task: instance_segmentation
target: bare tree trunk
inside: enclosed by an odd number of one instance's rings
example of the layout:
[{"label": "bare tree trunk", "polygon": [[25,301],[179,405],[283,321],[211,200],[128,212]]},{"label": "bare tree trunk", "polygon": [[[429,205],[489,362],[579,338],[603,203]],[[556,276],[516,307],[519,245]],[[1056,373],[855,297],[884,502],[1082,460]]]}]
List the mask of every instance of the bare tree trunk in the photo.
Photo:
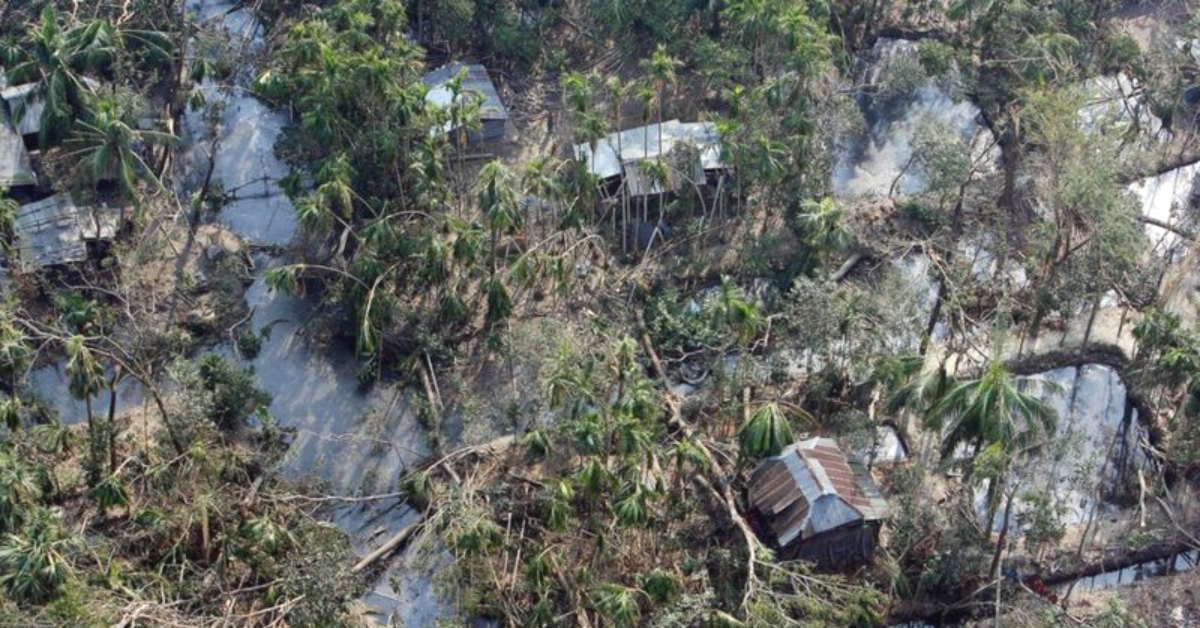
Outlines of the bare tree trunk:
[{"label": "bare tree trunk", "polygon": [[109,394],[110,394],[107,424],[108,432],[108,437],[107,441],[108,447],[109,469],[109,474],[115,474],[117,469],[116,441],[117,435],[116,415],[117,397],[117,385],[121,377],[120,367],[116,367],[115,371],[109,382]]}]

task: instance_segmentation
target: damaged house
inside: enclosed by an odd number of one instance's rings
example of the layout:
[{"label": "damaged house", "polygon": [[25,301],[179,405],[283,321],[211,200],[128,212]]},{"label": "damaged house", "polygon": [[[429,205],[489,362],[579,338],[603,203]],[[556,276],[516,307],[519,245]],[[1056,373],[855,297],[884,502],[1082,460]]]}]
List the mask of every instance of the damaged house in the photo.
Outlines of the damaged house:
[{"label": "damaged house", "polygon": [[864,466],[849,461],[832,439],[813,438],[790,446],[778,455],[761,461],[752,474],[748,486],[748,502],[761,537],[785,560],[806,560],[824,567],[837,568],[872,559],[881,526],[888,513],[888,506]]},{"label": "damaged house", "polygon": [[[491,80],[486,69],[481,65],[466,65],[459,63],[452,63],[427,74],[423,77],[423,81],[429,88],[426,97],[427,104],[447,110],[455,100],[455,95],[449,84],[462,73],[461,89],[457,97],[460,103],[464,97],[478,98],[480,102],[479,118],[480,129],[468,131],[467,138],[468,143],[501,139],[505,134],[505,128],[509,117],[495,85]],[[458,129],[452,122],[447,122],[443,131],[451,134]]]},{"label": "damaged house", "polygon": [[15,225],[17,263],[23,271],[29,272],[83,262],[94,256],[102,244],[110,241],[115,237],[121,217],[119,209],[104,207],[78,207],[69,195],[59,194],[42,200],[20,206]]},{"label": "damaged house", "polygon": [[[620,183],[620,192],[634,198],[673,192],[695,185],[705,185],[710,177],[717,178],[729,169],[723,160],[719,133],[712,122],[683,123],[675,119],[666,122],[629,129],[611,134],[597,142],[595,148],[586,143],[575,145],[573,154],[602,185]],[[671,170],[665,181],[657,180],[648,174],[645,163],[663,161]]]}]

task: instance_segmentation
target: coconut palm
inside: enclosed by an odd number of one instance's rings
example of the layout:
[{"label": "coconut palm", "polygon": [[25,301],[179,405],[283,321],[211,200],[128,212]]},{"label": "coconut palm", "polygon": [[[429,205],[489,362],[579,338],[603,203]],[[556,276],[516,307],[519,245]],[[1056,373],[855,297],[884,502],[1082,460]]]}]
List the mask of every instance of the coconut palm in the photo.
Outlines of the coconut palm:
[{"label": "coconut palm", "polygon": [[[795,442],[791,423],[778,403],[767,403],[751,414],[738,430],[740,452],[743,459],[748,460],[777,455],[786,447]],[[797,408],[796,410],[801,413],[806,422],[813,423],[813,418]]]},{"label": "coconut palm", "polygon": [[943,459],[949,460],[962,445],[972,447],[975,453],[995,444],[1010,454],[1035,444],[1041,437],[1053,434],[1056,424],[1056,413],[1054,409],[1030,393],[1028,380],[1019,380],[1008,371],[1000,360],[993,359],[981,377],[959,383],[946,392],[925,416],[925,426],[941,434],[941,454]]},{"label": "coconut palm", "polygon": [[39,101],[45,104],[40,122],[39,142],[44,149],[67,138],[76,122],[89,119],[93,113],[94,91],[84,80],[84,73],[119,69],[119,56],[127,49],[138,48],[150,59],[162,63],[170,62],[172,45],[168,37],[160,32],[117,28],[106,20],[96,20],[65,30],[58,25],[58,17],[53,3],[46,3],[40,22],[31,28],[25,39],[22,58],[10,69],[9,78],[13,84],[32,83],[36,86],[15,114],[19,120],[25,115],[30,103]]},{"label": "coconut palm", "polygon": [[161,182],[140,154],[140,147],[147,145],[175,143],[178,138],[168,133],[136,129],[128,112],[114,97],[98,99],[94,115],[88,120],[77,121],[74,133],[65,143],[70,150],[65,157],[76,162],[81,179],[93,187],[101,181],[116,181],[125,199],[133,204],[138,205],[137,187],[139,180],[158,190],[164,189]]}]

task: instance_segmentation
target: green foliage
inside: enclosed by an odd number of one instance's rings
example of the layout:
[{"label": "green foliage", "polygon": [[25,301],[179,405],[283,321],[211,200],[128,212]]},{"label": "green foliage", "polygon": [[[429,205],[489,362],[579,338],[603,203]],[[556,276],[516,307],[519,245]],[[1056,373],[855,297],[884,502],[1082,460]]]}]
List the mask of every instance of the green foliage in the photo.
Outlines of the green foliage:
[{"label": "green foliage", "polygon": [[504,532],[495,522],[483,515],[477,515],[459,523],[451,538],[452,545],[457,554],[472,557],[476,557],[490,553],[497,549],[503,540]]},{"label": "green foliage", "polygon": [[645,595],[641,590],[612,583],[602,583],[595,594],[595,603],[597,611],[604,617],[609,624],[617,628],[627,628],[637,625],[642,616],[641,600]]},{"label": "green foliage", "polygon": [[112,96],[97,99],[91,119],[77,121],[72,135],[65,143],[67,158],[75,162],[77,172],[82,182],[92,188],[102,181],[116,181],[126,200],[135,204],[139,204],[138,183],[143,181],[159,192],[163,187],[153,170],[140,154],[141,146],[173,143],[178,139],[167,133],[139,129],[131,107]]},{"label": "green foliage", "polygon": [[[55,145],[67,138],[77,123],[88,124],[94,117],[96,96],[95,89],[84,80],[85,73],[111,73],[123,63],[126,51],[137,50],[141,53],[138,58],[147,62],[151,69],[170,63],[172,44],[167,36],[160,32],[119,28],[105,19],[98,19],[65,29],[59,25],[59,18],[53,4],[46,4],[39,23],[31,27],[8,74],[11,84],[32,83],[36,86],[26,103],[39,98],[46,103],[41,115],[39,141],[43,149]],[[24,104],[15,113],[16,119],[22,119],[28,111]]]},{"label": "green foliage", "polygon": [[741,456],[748,460],[777,455],[786,447],[794,442],[794,436],[790,422],[782,409],[776,403],[768,403],[755,410],[738,430],[738,438]]},{"label": "green foliage", "polygon": [[198,363],[200,383],[204,390],[211,394],[212,404],[209,417],[221,430],[232,430],[240,426],[261,406],[270,405],[270,396],[255,386],[252,370],[247,367],[243,367],[218,354],[210,353],[201,358]]},{"label": "green foliage", "polygon": [[935,403],[925,416],[925,426],[942,435],[941,453],[944,460],[950,459],[960,445],[974,445],[977,451],[997,443],[1007,452],[1015,454],[1019,449],[1035,445],[1042,437],[1053,435],[1057,418],[1054,410],[1027,391],[1030,385],[1010,374],[999,360],[992,360],[982,377],[957,384]]},{"label": "green foliage", "polygon": [[791,215],[793,228],[805,246],[804,254],[807,260],[806,267],[817,268],[830,261],[833,257],[842,253],[850,244],[852,236],[846,221],[847,213],[830,198],[826,198],[819,201],[806,200],[801,203],[798,211]]},{"label": "green foliage", "polygon": [[130,501],[127,492],[119,477],[113,475],[109,475],[104,478],[90,491],[90,495],[102,512],[107,512],[111,509],[127,506]]},{"label": "green foliage", "polygon": [[1067,512],[1066,506],[1058,503],[1052,494],[1045,492],[1027,492],[1020,497],[1025,506],[1017,515],[1017,520],[1021,525],[1025,547],[1031,554],[1039,555],[1042,550],[1056,547],[1065,535],[1066,530],[1063,519]]},{"label": "green foliage", "polygon": [[681,584],[677,576],[660,568],[656,568],[642,578],[641,588],[653,602],[660,605],[668,603],[678,595],[681,588]]},{"label": "green foliage", "polygon": [[1169,459],[1185,468],[1193,468],[1200,463],[1200,366],[1200,341],[1194,331],[1184,328],[1179,316],[1151,308],[1134,327],[1133,334],[1138,343],[1138,353],[1131,370],[1136,383],[1146,391],[1174,392],[1183,396],[1170,416],[1168,426],[1171,439],[1165,445]]},{"label": "green foliage", "polygon": [[0,451],[0,533],[17,533],[25,527],[40,501],[42,494],[42,488],[33,469],[7,451]]},{"label": "green foliage", "polygon": [[0,585],[4,585],[12,596],[21,601],[40,603],[52,598],[73,572],[69,556],[74,540],[63,534],[57,516],[47,509],[37,508],[30,513],[28,522],[19,534],[7,533],[0,547]]},{"label": "green foliage", "polygon": [[249,331],[239,336],[237,340],[237,344],[238,350],[243,357],[248,360],[253,360],[257,358],[262,348],[264,339],[262,335]]}]

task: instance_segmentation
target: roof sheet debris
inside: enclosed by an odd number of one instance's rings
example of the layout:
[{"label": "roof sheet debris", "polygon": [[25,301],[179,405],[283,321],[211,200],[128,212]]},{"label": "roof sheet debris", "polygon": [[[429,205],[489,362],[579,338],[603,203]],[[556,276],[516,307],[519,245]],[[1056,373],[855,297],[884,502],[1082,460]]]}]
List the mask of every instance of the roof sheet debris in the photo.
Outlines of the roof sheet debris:
[{"label": "roof sheet debris", "polygon": [[[721,155],[720,136],[714,124],[710,122],[684,123],[676,120],[629,129],[611,134],[597,143],[595,150],[587,142],[574,146],[575,159],[585,162],[591,174],[602,180],[624,175],[631,196],[639,196],[681,189],[687,180],[701,180],[706,172],[727,169]],[[665,189],[648,175],[642,163],[648,160],[655,161],[665,156],[675,175],[668,181]],[[694,152],[685,151],[684,146],[694,147]]]},{"label": "roof sheet debris", "polygon": [[763,460],[752,474],[749,486],[749,501],[764,517],[780,547],[853,523],[877,521],[887,517],[888,506],[863,466],[848,461],[832,439],[814,438],[790,446],[777,456]]},{"label": "roof sheet debris", "polygon": [[12,118],[16,131],[22,136],[35,134],[40,131],[41,119],[45,106],[44,100],[30,97],[37,85],[31,83],[9,87],[0,90],[0,99],[4,100],[8,107],[9,114]]},{"label": "roof sheet debris", "polygon": [[[504,123],[510,117],[484,65],[466,65],[459,63],[452,63],[427,74],[423,78],[423,82],[430,87],[426,95],[426,103],[442,108],[450,107],[454,96],[448,84],[465,69],[458,98],[460,102],[467,94],[476,94],[481,98],[480,109],[480,119],[485,125],[484,137],[490,139],[496,136],[496,128],[502,136]],[[445,126],[445,132],[454,130],[449,122]]]},{"label": "roof sheet debris", "polygon": [[[45,107],[44,99],[31,96],[37,87],[37,83],[27,83],[19,85],[6,87],[0,86],[0,97],[7,105],[8,111],[19,134],[23,136],[37,134],[41,128],[41,120]],[[94,92],[100,88],[100,82],[89,77],[83,77],[82,82],[86,87]]]},{"label": "roof sheet debris", "polygon": [[6,115],[0,109],[0,188],[10,188],[37,185],[37,179],[33,170],[29,154],[21,137],[10,124]]},{"label": "roof sheet debris", "polygon": [[94,208],[77,206],[68,194],[60,194],[39,201],[21,206],[18,212],[16,228],[20,264],[23,269],[30,271],[42,268],[85,261],[88,257],[87,243],[113,239],[121,216],[119,210],[106,207]]}]

